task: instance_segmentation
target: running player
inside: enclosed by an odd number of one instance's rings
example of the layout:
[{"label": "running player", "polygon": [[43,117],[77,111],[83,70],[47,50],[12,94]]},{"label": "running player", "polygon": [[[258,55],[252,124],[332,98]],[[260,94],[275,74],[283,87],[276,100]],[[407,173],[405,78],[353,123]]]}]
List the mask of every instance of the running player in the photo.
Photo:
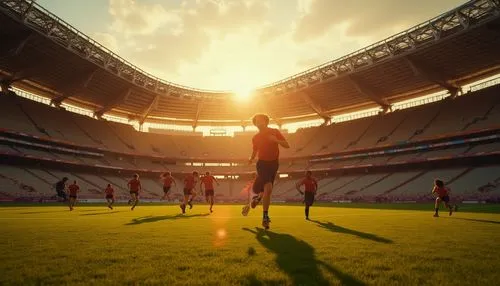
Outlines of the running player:
[{"label": "running player", "polygon": [[55,185],[56,193],[57,193],[57,197],[59,197],[63,199],[63,201],[67,201],[66,188],[66,183],[68,180],[68,178],[67,177],[63,177],[62,180],[58,181]]},{"label": "running player", "polygon": [[192,203],[193,199],[196,197],[196,193],[195,189],[198,181],[199,175],[198,171],[197,173],[195,170],[192,174],[186,176],[184,180],[184,191],[183,189],[184,195],[183,202],[180,206],[181,209],[183,214],[185,213],[186,205],[190,205],[189,206],[191,210],[193,206]]},{"label": "running player", "polygon": [[74,208],[77,198],[78,193],[80,189],[75,180],[72,184],[68,186],[69,200],[69,208],[71,212]]},{"label": "running player", "polygon": [[130,202],[133,203],[131,210],[134,210],[139,200],[139,193],[142,189],[141,183],[139,179],[139,175],[138,174],[134,174],[132,179],[128,182],[128,187],[130,192],[131,198]]},{"label": "running player", "polygon": [[204,190],[206,200],[210,205],[210,210],[211,214],[213,212],[214,198],[214,187],[213,183],[215,182],[219,187],[219,183],[214,176],[213,176],[207,171],[200,181],[200,190],[204,191],[203,190],[203,185],[205,192]]},{"label": "running player", "polygon": [[256,164],[257,176],[253,186],[253,190],[257,195],[252,200],[251,207],[254,208],[263,198],[263,219],[262,224],[265,229],[269,229],[270,220],[269,215],[269,209],[273,185],[279,166],[279,146],[286,148],[290,148],[289,144],[279,130],[268,127],[269,121],[269,117],[264,114],[258,114],[253,117],[252,122],[260,131],[252,138],[253,148],[252,156],[248,159],[250,165],[258,155],[258,160]]},{"label": "running player", "polygon": [[115,200],[114,199],[114,190],[110,183],[108,184],[105,190],[105,198],[108,204],[108,208],[112,210],[113,208],[112,206]]},{"label": "running player", "polygon": [[[316,192],[318,188],[317,180],[316,179],[312,177],[312,172],[310,171],[306,171],[306,176],[302,179],[296,183],[296,187],[300,194],[304,195],[305,213],[306,220],[309,220],[309,210],[310,206],[312,206],[314,202]],[[304,186],[304,191],[303,193],[300,186]]]},{"label": "running player", "polygon": [[166,198],[169,202],[170,201],[170,197],[169,194],[171,190],[172,185],[176,187],[177,187],[176,183],[170,172],[164,172],[160,177],[160,179],[163,183],[163,187],[164,195],[161,199],[161,200],[165,200]]},{"label": "running player", "polygon": [[450,202],[449,192],[450,194],[450,189],[444,186],[444,182],[442,180],[436,179],[434,182],[434,186],[432,192],[432,194],[437,194],[437,196],[435,202],[435,212],[434,217],[439,217],[439,207],[442,201],[445,205],[449,210],[449,215],[451,216],[453,212],[454,207],[450,205],[449,200]]}]

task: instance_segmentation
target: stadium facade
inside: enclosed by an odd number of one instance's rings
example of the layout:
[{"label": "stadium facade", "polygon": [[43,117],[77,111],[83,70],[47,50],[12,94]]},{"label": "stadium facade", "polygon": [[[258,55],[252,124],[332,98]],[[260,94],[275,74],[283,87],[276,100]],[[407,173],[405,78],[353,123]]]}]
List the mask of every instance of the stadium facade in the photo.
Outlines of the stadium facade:
[{"label": "stadium facade", "polygon": [[[0,155],[0,199],[49,199],[54,193],[50,188],[59,177],[66,176],[78,180],[83,187],[83,198],[101,198],[104,187],[111,182],[125,198],[125,178],[134,173],[142,174],[146,198],[157,199],[161,195],[160,174],[168,170],[179,178],[194,169],[211,171],[223,180],[218,195],[220,200],[239,200],[254,168],[245,164],[250,148],[250,134],[244,132],[234,137],[204,137],[194,134],[157,134],[136,131],[132,126],[103,120],[107,115],[143,123],[178,124],[194,127],[204,124],[248,126],[251,115],[256,112],[267,112],[278,127],[298,121],[322,119],[322,126],[303,129],[286,136],[293,147],[283,153],[275,198],[281,200],[300,200],[293,182],[306,169],[313,170],[320,179],[320,199],[327,201],[338,200],[428,200],[433,178],[441,177],[461,200],[498,200],[500,190],[500,125],[500,87],[494,79],[486,89],[475,86],[465,91],[462,86],[500,73],[500,3],[495,0],[471,1],[433,19],[363,49],[297,75],[255,90],[254,99],[243,111],[234,107],[233,94],[228,91],[210,91],[181,86],[154,77],[114,54],[32,1],[0,1],[0,80],[1,84]],[[396,110],[397,103],[441,91],[448,93],[440,100],[412,108]],[[340,114],[376,108],[374,116],[343,122],[332,122],[331,118]],[[24,90],[49,100],[50,106],[17,96]],[[69,112],[63,108],[65,104],[92,111],[93,118]]]}]

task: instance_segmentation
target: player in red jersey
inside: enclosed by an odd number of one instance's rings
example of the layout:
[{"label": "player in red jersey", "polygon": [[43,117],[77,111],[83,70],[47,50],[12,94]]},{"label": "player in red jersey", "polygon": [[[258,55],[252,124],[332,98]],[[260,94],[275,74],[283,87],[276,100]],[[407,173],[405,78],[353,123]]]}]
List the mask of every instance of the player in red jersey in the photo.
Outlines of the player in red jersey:
[{"label": "player in red jersey", "polygon": [[195,171],[191,174],[186,176],[184,180],[184,197],[183,202],[180,206],[181,209],[183,214],[185,213],[186,205],[190,205],[189,206],[191,210],[193,206],[192,204],[192,200],[196,197],[196,194],[195,189],[198,182],[199,174]]},{"label": "player in red jersey", "polygon": [[114,199],[114,190],[110,183],[108,184],[104,192],[105,192],[105,198],[108,204],[108,208],[112,210],[113,208],[112,206],[115,200]]},{"label": "player in red jersey", "polygon": [[166,199],[170,201],[170,197],[169,194],[171,190],[172,186],[178,187],[177,186],[174,178],[172,177],[170,172],[164,172],[160,177],[160,179],[163,183],[163,187],[164,195],[161,199],[161,200],[165,200]]},{"label": "player in red jersey", "polygon": [[134,210],[139,200],[139,193],[142,189],[141,183],[139,179],[139,175],[138,174],[134,174],[133,179],[132,179],[127,183],[130,192],[131,198],[130,202],[133,203],[131,210]]},{"label": "player in red jersey", "polygon": [[[309,220],[309,210],[310,206],[312,206],[314,202],[316,192],[318,188],[318,184],[316,178],[312,177],[312,173],[311,171],[307,171],[305,177],[296,183],[296,187],[299,192],[303,195],[304,195],[305,213],[306,220]],[[303,193],[300,186],[304,186],[304,191]]]},{"label": "player in red jersey", "polygon": [[269,121],[269,117],[264,114],[258,114],[253,117],[252,122],[260,131],[252,138],[253,150],[251,157],[249,159],[249,164],[252,164],[253,160],[258,156],[258,160],[256,164],[257,177],[253,185],[253,191],[257,194],[252,200],[251,207],[254,208],[259,203],[262,198],[263,202],[263,219],[262,224],[265,229],[269,229],[270,219],[268,215],[273,185],[279,166],[279,146],[286,148],[290,148],[289,144],[279,130],[268,127]]},{"label": "player in red jersey", "polygon": [[68,186],[69,202],[69,208],[71,212],[74,208],[77,198],[78,193],[80,190],[79,186],[78,186],[76,181],[74,181],[73,184],[72,184]]},{"label": "player in red jersey", "polygon": [[451,217],[454,207],[456,211],[456,206],[452,206],[449,202],[450,202],[450,196],[449,198],[450,190],[450,189],[444,186],[444,182],[442,180],[436,179],[434,182],[434,186],[432,192],[432,194],[437,195],[435,202],[435,212],[434,217],[439,217],[439,207],[442,201],[445,205],[449,210],[449,214]]},{"label": "player in red jersey", "polygon": [[210,210],[211,214],[213,212],[214,198],[214,181],[219,187],[219,183],[214,176],[211,175],[209,171],[204,174],[206,175],[201,178],[200,183],[200,190],[204,191],[203,190],[203,186],[204,186],[206,202],[210,204]]}]

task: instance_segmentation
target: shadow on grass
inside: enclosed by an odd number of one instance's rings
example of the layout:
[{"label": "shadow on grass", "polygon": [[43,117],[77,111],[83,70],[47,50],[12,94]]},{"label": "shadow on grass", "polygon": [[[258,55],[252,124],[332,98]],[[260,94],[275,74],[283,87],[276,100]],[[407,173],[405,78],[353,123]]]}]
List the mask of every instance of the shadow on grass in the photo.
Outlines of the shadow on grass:
[{"label": "shadow on grass", "polygon": [[197,214],[189,215],[179,214],[171,216],[167,215],[163,216],[152,216],[142,217],[134,219],[129,223],[125,224],[126,225],[136,225],[146,223],[152,223],[165,220],[169,220],[186,219],[197,217],[203,217],[208,216],[211,214],[207,213],[205,214]]},{"label": "shadow on grass", "polygon": [[487,220],[481,219],[464,218],[454,217],[447,217],[450,219],[461,220],[477,222],[487,223],[496,224],[500,224],[500,221]]},{"label": "shadow on grass", "polygon": [[68,212],[69,210],[70,209],[66,208],[63,210],[47,211],[39,211],[25,212],[21,212],[17,214],[36,214],[51,213],[64,212]]},{"label": "shadow on grass", "polygon": [[[276,262],[278,266],[292,281],[291,285],[330,285],[331,283],[323,275],[319,268],[320,265],[339,279],[342,285],[366,285],[356,278],[345,273],[339,270],[334,267],[316,259],[315,254],[315,250],[311,245],[288,234],[278,233],[270,231],[266,231],[260,228],[253,230],[246,228],[242,229],[255,235],[257,240],[263,247],[276,254]],[[256,276],[249,276],[247,281],[241,281],[247,284],[254,285],[262,285],[262,282],[258,280]]]},{"label": "shadow on grass", "polygon": [[82,214],[79,216],[89,216],[104,215],[116,213],[118,213],[121,211],[109,211],[107,212],[92,213]]},{"label": "shadow on grass", "polygon": [[330,231],[332,232],[341,233],[352,235],[356,236],[363,239],[371,240],[377,242],[389,244],[394,242],[393,241],[376,235],[374,234],[362,232],[350,229],[340,226],[333,224],[335,223],[329,222],[322,222],[314,220],[310,221],[316,224],[320,227]]}]

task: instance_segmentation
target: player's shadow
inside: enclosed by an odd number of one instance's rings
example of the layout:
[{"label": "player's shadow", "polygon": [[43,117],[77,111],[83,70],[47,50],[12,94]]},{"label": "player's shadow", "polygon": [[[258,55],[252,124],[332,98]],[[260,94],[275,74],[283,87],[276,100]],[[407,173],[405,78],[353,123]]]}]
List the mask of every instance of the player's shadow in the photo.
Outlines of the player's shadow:
[{"label": "player's shadow", "polygon": [[82,214],[79,216],[89,216],[104,215],[116,213],[121,212],[119,211],[109,211],[107,212],[90,213]]},{"label": "player's shadow", "polygon": [[496,224],[500,224],[500,221],[487,220],[483,219],[479,219],[465,218],[453,217],[449,217],[450,219],[461,220],[477,222],[487,223]]},{"label": "player's shadow", "polygon": [[[266,231],[260,228],[253,230],[244,227],[243,230],[255,234],[258,242],[268,250],[276,254],[276,262],[279,268],[288,275],[292,281],[291,285],[331,285],[330,281],[324,277],[318,266],[322,266],[339,279],[342,285],[366,285],[354,277],[339,270],[334,267],[316,259],[315,254],[315,249],[306,242],[298,239],[288,234],[278,233],[270,231]],[[259,285],[257,278],[253,277],[249,282],[253,285]]]},{"label": "player's shadow", "polygon": [[335,224],[331,222],[322,222],[314,220],[310,221],[316,224],[320,227],[330,231],[332,232],[341,233],[357,236],[357,237],[377,242],[389,244],[394,242],[392,240],[381,237],[374,234],[362,232],[346,228]]},{"label": "player's shadow", "polygon": [[63,210],[47,211],[39,211],[25,212],[21,212],[17,214],[36,214],[51,213],[64,212],[68,212],[69,210],[70,209],[65,209]]},{"label": "player's shadow", "polygon": [[168,220],[187,219],[197,217],[203,217],[211,215],[208,213],[204,213],[206,214],[195,214],[191,215],[179,214],[175,215],[155,216],[151,216],[143,217],[132,219],[132,221],[124,225],[137,225],[147,223],[152,223],[160,221]]}]

